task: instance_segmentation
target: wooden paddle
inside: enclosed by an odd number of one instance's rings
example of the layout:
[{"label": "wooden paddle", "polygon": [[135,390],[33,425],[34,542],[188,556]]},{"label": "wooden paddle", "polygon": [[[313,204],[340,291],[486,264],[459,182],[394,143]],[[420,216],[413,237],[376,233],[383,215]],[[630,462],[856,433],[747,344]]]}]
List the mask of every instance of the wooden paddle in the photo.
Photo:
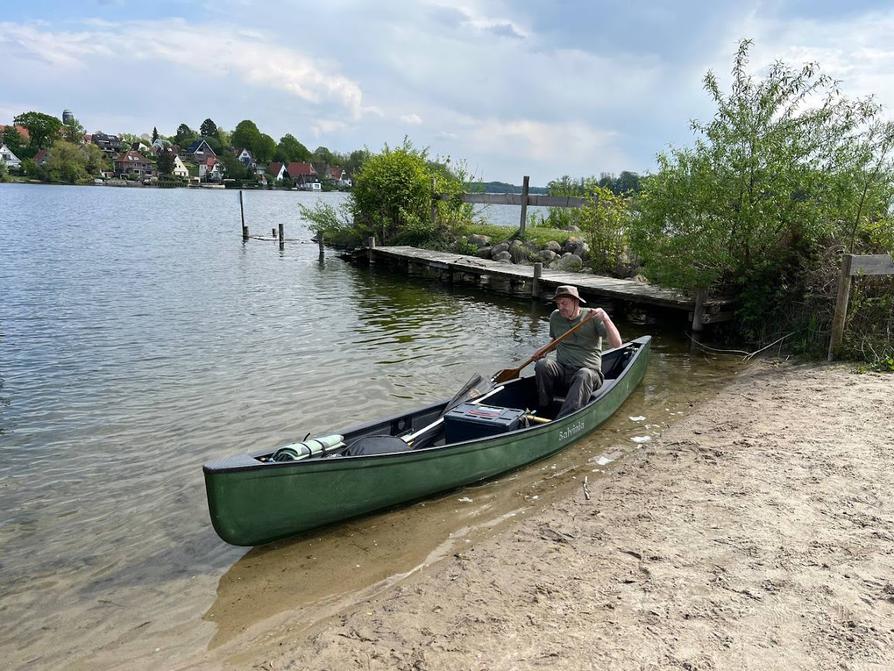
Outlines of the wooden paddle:
[{"label": "wooden paddle", "polygon": [[498,371],[491,379],[492,384],[501,384],[519,377],[521,370],[533,362],[554,350],[564,339],[568,337],[580,328],[587,322],[594,318],[596,314],[596,310],[592,308],[588,313],[579,323],[543,347],[535,351],[530,358],[529,358],[516,368],[509,368]]}]

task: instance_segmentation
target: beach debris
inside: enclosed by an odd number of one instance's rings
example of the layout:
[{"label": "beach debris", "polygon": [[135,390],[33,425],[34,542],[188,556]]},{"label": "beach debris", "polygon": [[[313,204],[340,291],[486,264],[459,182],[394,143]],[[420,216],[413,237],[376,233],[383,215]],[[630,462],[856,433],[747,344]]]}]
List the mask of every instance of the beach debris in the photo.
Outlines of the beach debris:
[{"label": "beach debris", "polygon": [[547,525],[542,525],[539,529],[539,534],[541,539],[548,540],[558,543],[570,544],[570,542],[574,537],[573,535],[563,532],[558,531]]}]

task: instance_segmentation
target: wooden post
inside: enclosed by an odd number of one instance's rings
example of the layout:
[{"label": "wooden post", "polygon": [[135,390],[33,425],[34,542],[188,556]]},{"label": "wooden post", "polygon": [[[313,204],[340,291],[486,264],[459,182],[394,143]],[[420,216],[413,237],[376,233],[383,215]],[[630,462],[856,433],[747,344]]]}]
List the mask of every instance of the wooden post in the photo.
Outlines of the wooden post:
[{"label": "wooden post", "polygon": [[243,199],[243,193],[240,188],[239,195],[240,213],[241,217],[242,227],[242,236],[244,241],[249,238],[249,234],[247,226],[245,224],[244,214]]},{"label": "wooden post", "polygon": [[836,355],[842,339],[846,320],[851,282],[851,272],[854,255],[846,254],[843,259],[839,277],[838,289],[833,320],[827,360],[832,361]]},{"label": "wooden post", "polygon": [[375,263],[374,254],[374,250],[376,246],[376,240],[374,236],[367,237],[368,257],[368,261],[371,265]]},{"label": "wooden post", "polygon": [[531,292],[533,297],[539,297],[540,293],[540,279],[542,275],[542,270],[543,264],[540,262],[535,262],[533,268],[533,276],[532,287]]},{"label": "wooden post", "polygon": [[708,292],[707,288],[697,288],[695,296],[695,305],[693,311],[692,325],[691,326],[693,332],[700,332],[703,330],[704,306]]},{"label": "wooden post", "polygon": [[284,247],[284,224],[280,223],[278,226],[278,231],[279,245],[281,249]]},{"label": "wooden post", "polygon": [[273,228],[272,230],[271,228],[271,235],[275,240],[277,237],[277,229]]},{"label": "wooden post", "polygon": [[521,210],[520,217],[519,236],[523,238],[525,234],[529,186],[529,176],[524,176],[523,181],[521,197]]},{"label": "wooden post", "polygon": [[318,234],[318,238],[319,256],[321,260],[324,256],[324,236],[322,230]]}]

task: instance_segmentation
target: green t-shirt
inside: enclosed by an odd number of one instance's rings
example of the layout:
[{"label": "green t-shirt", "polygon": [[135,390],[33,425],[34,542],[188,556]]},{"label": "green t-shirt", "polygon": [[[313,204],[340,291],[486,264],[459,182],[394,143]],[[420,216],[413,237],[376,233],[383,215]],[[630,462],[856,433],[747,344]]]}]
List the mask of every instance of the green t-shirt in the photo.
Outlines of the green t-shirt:
[{"label": "green t-shirt", "polygon": [[[601,369],[602,338],[608,336],[604,323],[597,318],[593,318],[559,344],[556,350],[556,359],[561,364],[577,368],[587,367],[597,371]],[[580,313],[576,319],[568,320],[561,316],[558,309],[553,311],[550,317],[550,337],[554,340],[582,321],[593,308],[581,308]]]}]

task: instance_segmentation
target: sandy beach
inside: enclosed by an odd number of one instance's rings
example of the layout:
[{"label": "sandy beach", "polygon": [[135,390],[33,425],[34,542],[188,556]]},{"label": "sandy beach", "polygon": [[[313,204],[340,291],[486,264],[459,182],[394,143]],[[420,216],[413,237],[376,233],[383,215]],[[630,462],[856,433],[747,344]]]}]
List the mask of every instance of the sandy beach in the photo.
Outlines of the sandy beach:
[{"label": "sandy beach", "polygon": [[356,604],[308,630],[288,625],[251,645],[199,662],[198,667],[257,669],[589,669],[890,669],[894,662],[894,375],[855,373],[849,365],[796,365],[764,362],[756,364],[645,448],[572,496],[415,575],[369,601]]}]

